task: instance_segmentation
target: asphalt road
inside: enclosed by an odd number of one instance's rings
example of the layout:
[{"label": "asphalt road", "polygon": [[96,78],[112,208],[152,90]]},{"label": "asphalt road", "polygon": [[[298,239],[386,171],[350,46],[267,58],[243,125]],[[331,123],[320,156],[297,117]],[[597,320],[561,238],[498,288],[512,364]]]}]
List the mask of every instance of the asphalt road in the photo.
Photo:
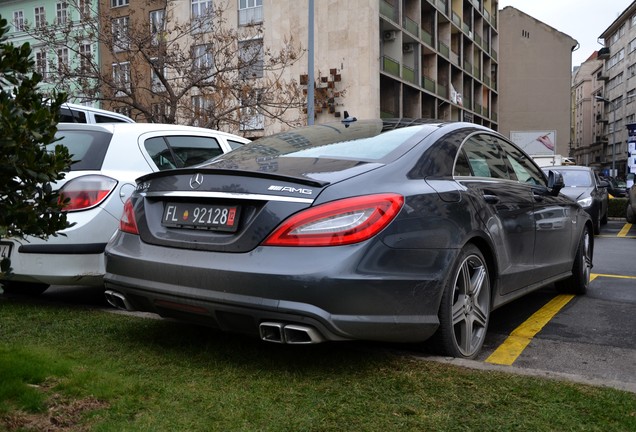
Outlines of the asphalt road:
[{"label": "asphalt road", "polygon": [[[557,298],[558,293],[551,287],[541,290],[493,312],[484,348],[478,359],[470,366],[482,368],[491,368],[563,378],[600,385],[605,385],[631,391],[636,393],[636,264],[636,226],[626,225],[624,221],[616,220],[609,222],[595,238],[593,277],[588,293],[583,296]],[[525,347],[519,350],[519,343],[515,344],[515,339],[524,339]],[[550,307],[550,301],[561,300],[559,305]],[[537,324],[543,318],[543,325]],[[512,362],[505,360],[514,357]]]},{"label": "asphalt road", "polygon": [[[542,289],[493,312],[486,340],[481,355],[474,361],[468,361],[423,355],[415,352],[406,352],[426,359],[451,363],[472,368],[504,371],[609,386],[636,393],[636,264],[636,226],[625,225],[624,221],[615,220],[609,222],[595,238],[593,280],[586,296],[560,296],[551,286]],[[102,288],[52,286],[36,301],[55,302],[96,307],[114,311],[104,300]]]}]

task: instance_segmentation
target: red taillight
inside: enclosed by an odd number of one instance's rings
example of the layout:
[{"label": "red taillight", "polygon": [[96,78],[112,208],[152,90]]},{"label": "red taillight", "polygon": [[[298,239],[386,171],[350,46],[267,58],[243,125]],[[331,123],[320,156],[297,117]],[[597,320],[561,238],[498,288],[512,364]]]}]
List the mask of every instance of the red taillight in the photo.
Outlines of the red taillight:
[{"label": "red taillight", "polygon": [[59,202],[64,204],[63,210],[68,212],[73,211],[85,210],[100,205],[109,195],[114,189],[117,184],[117,181],[109,177],[98,175],[86,175],[71,180],[62,187],[59,193]]},{"label": "red taillight", "polygon": [[120,220],[120,230],[127,233],[134,234],[138,235],[139,233],[135,218],[134,213],[132,202],[130,198],[125,202],[122,216]]},{"label": "red taillight", "polygon": [[351,244],[366,240],[377,234],[397,215],[403,204],[404,198],[397,194],[379,194],[344,199],[323,204],[306,210],[292,216],[282,224],[262,243],[268,246],[331,246]]}]

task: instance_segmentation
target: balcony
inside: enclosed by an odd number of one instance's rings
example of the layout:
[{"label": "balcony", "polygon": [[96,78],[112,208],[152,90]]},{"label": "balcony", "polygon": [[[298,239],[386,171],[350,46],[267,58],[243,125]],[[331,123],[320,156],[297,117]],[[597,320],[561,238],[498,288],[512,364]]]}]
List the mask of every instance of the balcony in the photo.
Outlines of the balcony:
[{"label": "balcony", "polygon": [[452,14],[452,22],[458,27],[456,28],[460,28],[462,27],[461,24],[462,22],[460,16],[454,12]]},{"label": "balcony", "polygon": [[419,37],[419,25],[413,20],[407,17],[403,17],[403,28],[410,33],[416,36],[417,37]]},{"label": "balcony", "polygon": [[397,77],[400,77],[400,64],[398,61],[387,56],[383,56],[382,69],[383,71],[393,75]]},{"label": "balcony", "polygon": [[412,83],[417,84],[416,80],[415,79],[415,73],[414,69],[404,65],[402,65],[402,77],[403,79]]},{"label": "balcony", "polygon": [[472,73],[473,67],[471,63],[467,60],[465,60],[464,63],[464,71],[467,73]]},{"label": "balcony", "polygon": [[435,93],[436,85],[435,80],[432,79],[426,76],[422,76],[422,82],[421,86],[428,91],[432,93]]},{"label": "balcony", "polygon": [[440,83],[438,83],[437,86],[437,94],[442,97],[448,99],[448,86],[446,86]]},{"label": "balcony", "polygon": [[609,79],[609,75],[607,71],[606,70],[602,70],[597,74],[596,79],[599,81],[608,81]]},{"label": "balcony", "polygon": [[423,29],[420,29],[420,39],[426,44],[430,47],[434,47],[433,40],[433,36],[427,31]]},{"label": "balcony", "polygon": [[602,47],[598,52],[598,57],[596,57],[600,60],[605,60],[609,58],[610,56],[610,48],[608,47]]},{"label": "balcony", "polygon": [[435,0],[435,6],[443,13],[447,15],[447,8],[448,10],[447,4],[447,0]]},{"label": "balcony", "polygon": [[458,66],[460,66],[460,59],[459,54],[451,50],[450,57],[452,63]]},{"label": "balcony", "polygon": [[395,22],[399,21],[398,20],[398,9],[392,4],[385,0],[380,0],[380,14],[385,17]]},{"label": "balcony", "polygon": [[441,55],[442,54],[446,59],[450,58],[450,50],[448,46],[442,42],[438,42],[438,49]]}]

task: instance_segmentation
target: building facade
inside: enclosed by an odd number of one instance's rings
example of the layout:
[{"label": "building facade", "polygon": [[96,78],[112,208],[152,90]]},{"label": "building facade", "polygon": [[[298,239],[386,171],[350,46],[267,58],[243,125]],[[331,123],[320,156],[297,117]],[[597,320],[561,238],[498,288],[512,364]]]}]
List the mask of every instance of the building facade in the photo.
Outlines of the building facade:
[{"label": "building facade", "polygon": [[605,83],[595,88],[591,96],[595,103],[595,124],[603,143],[600,157],[596,156],[594,161],[603,174],[625,178],[629,171],[628,164],[628,135],[626,125],[636,122],[636,2],[632,2],[600,36],[604,42],[604,48],[600,50],[599,55],[604,64],[597,70],[597,75]]},{"label": "building facade", "polygon": [[[380,26],[379,31],[369,31],[372,37],[379,36],[378,40],[380,64],[376,65],[372,56],[369,65],[372,80],[379,74],[379,113],[370,113],[390,117],[420,117],[467,121],[485,125],[497,130],[499,105],[498,78],[499,60],[498,3],[493,0],[379,0],[379,16]],[[374,29],[372,21],[369,28]]]},{"label": "building facade", "polygon": [[530,153],[570,155],[571,106],[572,50],[579,45],[573,38],[512,7],[508,6],[500,11],[500,46],[501,50],[500,71],[499,124],[501,133],[508,136]]},{"label": "building facade", "polygon": [[[27,41],[31,46],[36,69],[43,77],[43,89],[45,92],[55,87],[46,84],[55,70],[70,68],[81,63],[99,63],[99,51],[96,43],[84,36],[84,23],[93,18],[97,10],[97,0],[1,0],[0,5],[0,15],[8,21],[11,30],[8,34],[9,41],[15,45],[21,45]],[[83,93],[81,84],[76,81],[69,81],[63,89],[69,94],[69,102],[78,103],[99,107],[99,103]],[[33,35],[40,35],[52,28],[57,28],[62,32],[66,32],[73,43],[61,40],[57,43],[47,44]]]},{"label": "building facade", "polygon": [[574,71],[572,82],[573,127],[571,137],[572,147],[569,155],[574,158],[577,164],[588,166],[599,167],[603,154],[603,136],[602,123],[597,123],[597,119],[601,118],[602,114],[597,112],[598,104],[592,94],[602,91],[605,81],[602,73],[603,61],[598,58],[598,52],[594,52],[591,56]]},{"label": "building facade", "polygon": [[[349,1],[321,0],[314,3],[314,109],[316,122],[334,121],[346,113],[359,117],[420,117],[470,121],[498,129],[498,59],[497,0],[353,0]],[[134,27],[147,28],[149,35],[164,35],[167,42],[184,32],[183,24],[214,10],[214,2],[210,0],[99,0],[99,21],[108,37],[90,43],[100,46],[96,57],[103,75],[124,86],[118,89],[113,85],[103,87],[101,97],[111,99],[103,106],[132,116],[138,121],[155,121],[154,113],[136,113],[112,96],[125,98],[128,90],[145,91],[146,102],[137,105],[152,105],[152,111],[176,115],[178,122],[188,124],[214,102],[214,95],[203,91],[203,84],[180,96],[184,101],[172,114],[159,100],[153,101],[163,90],[157,68],[140,66],[149,60],[139,61],[139,52],[126,58],[124,52],[133,52],[127,32]],[[243,36],[234,55],[240,58],[259,52],[267,66],[266,52],[283,48],[292,42],[302,49],[307,49],[309,25],[309,3],[292,0],[237,0],[228,2],[222,19],[242,36],[257,24],[262,31],[257,35]],[[236,94],[232,104],[245,106],[234,131],[256,136],[288,128],[289,124],[269,118],[260,104],[247,104],[245,95]],[[52,14],[66,2],[47,0],[1,2],[3,15],[32,17],[40,6]],[[308,50],[300,58],[278,73],[289,83],[297,82],[304,93],[308,94]],[[178,44],[165,43],[164,48],[189,52],[204,43],[195,41],[193,31],[191,40],[185,38]],[[279,119],[306,121],[307,101],[303,100],[305,107],[299,106],[282,114]],[[219,65],[214,53],[201,51],[192,62]],[[268,72],[251,74],[249,84],[267,79]],[[178,73],[166,67],[166,79],[176,79]],[[250,49],[241,50],[248,40]],[[158,51],[156,57],[160,61],[162,53]],[[252,92],[253,100],[260,96]]]}]

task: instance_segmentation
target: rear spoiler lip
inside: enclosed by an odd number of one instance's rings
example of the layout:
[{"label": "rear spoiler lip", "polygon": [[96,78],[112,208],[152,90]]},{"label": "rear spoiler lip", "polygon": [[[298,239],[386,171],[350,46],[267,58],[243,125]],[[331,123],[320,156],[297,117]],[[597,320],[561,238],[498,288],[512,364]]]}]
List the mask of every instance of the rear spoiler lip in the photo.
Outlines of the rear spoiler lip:
[{"label": "rear spoiler lip", "polygon": [[227,175],[258,178],[264,178],[281,181],[292,182],[309,186],[322,188],[332,183],[331,182],[312,179],[306,177],[286,175],[258,171],[238,170],[214,168],[200,168],[191,167],[187,168],[180,168],[150,173],[135,179],[138,184],[157,178],[169,175],[193,175],[198,173],[207,174]]}]

